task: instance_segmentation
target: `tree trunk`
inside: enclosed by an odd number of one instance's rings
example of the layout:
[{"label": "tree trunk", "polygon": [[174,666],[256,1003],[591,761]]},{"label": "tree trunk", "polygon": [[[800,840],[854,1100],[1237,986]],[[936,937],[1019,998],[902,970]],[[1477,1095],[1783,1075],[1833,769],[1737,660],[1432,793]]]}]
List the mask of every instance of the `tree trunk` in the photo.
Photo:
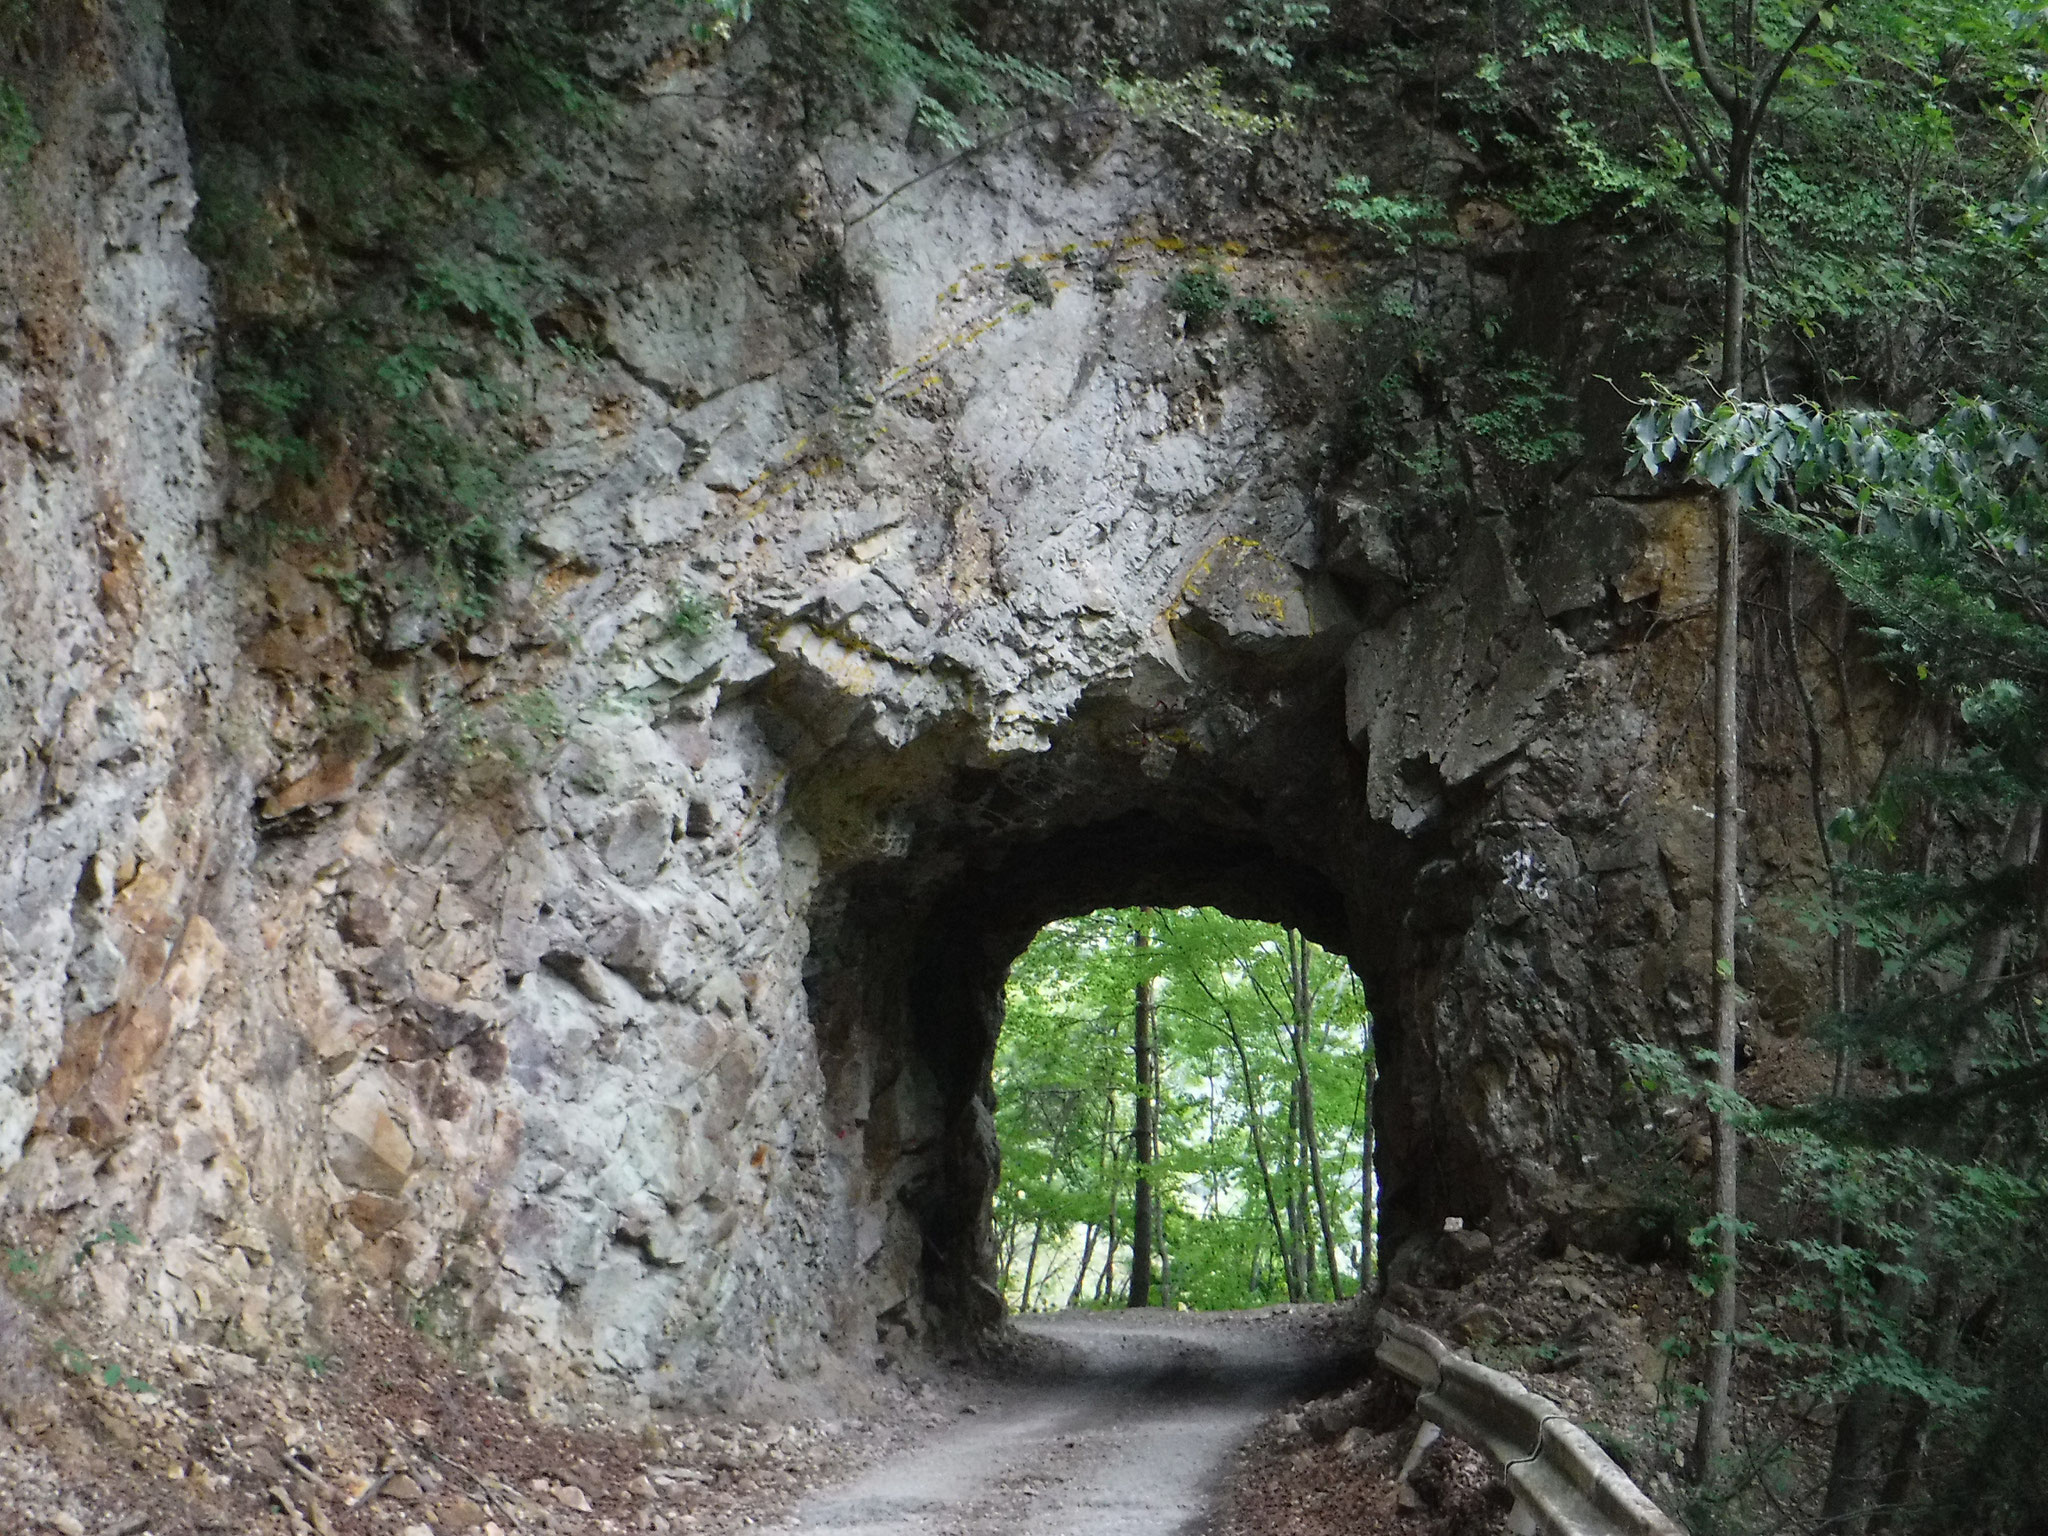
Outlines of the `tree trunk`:
[{"label": "tree trunk", "polygon": [[1307,1149],[1312,1187],[1333,1300],[1343,1300],[1336,1249],[1315,1125],[1314,1096],[1308,1065],[1307,1045],[1313,1019],[1307,942],[1299,932],[1291,932],[1289,946],[1294,1016],[1291,1038],[1300,1088],[1303,1138]]},{"label": "tree trunk", "polygon": [[1376,1220],[1374,1169],[1375,1135],[1373,1113],[1373,1093],[1376,1081],[1376,1060],[1369,1054],[1365,1064],[1365,1110],[1361,1132],[1361,1173],[1360,1258],[1358,1272],[1362,1287],[1369,1287],[1377,1283]]},{"label": "tree trunk", "polygon": [[1086,1224],[1083,1250],[1078,1263],[1075,1279],[1066,1302],[1066,1310],[1072,1310],[1078,1305],[1092,1259],[1098,1231],[1098,1225],[1091,1222]]},{"label": "tree trunk", "polygon": [[1173,1291],[1170,1253],[1166,1242],[1163,1205],[1155,1192],[1153,1230],[1155,1242],[1162,1304],[1170,1309],[1173,1305]]},{"label": "tree trunk", "polygon": [[[1735,1093],[1739,995],[1733,968],[1738,904],[1738,604],[1740,508],[1732,491],[1718,495],[1717,643],[1715,661],[1715,801],[1712,982],[1716,1084],[1726,1095]],[[1702,1403],[1694,1451],[1695,1469],[1700,1473],[1727,1448],[1735,1330],[1738,1322],[1738,1250],[1739,1132],[1731,1112],[1723,1106],[1712,1113],[1713,1158],[1714,1282],[1706,1398]]]},{"label": "tree trunk", "polygon": [[[1735,940],[1739,903],[1739,669],[1741,500],[1733,486],[1715,494],[1717,545],[1714,675],[1714,787],[1712,995],[1716,1084],[1727,1096],[1735,1093],[1739,995],[1735,973]],[[1706,1384],[1694,1447],[1694,1471],[1699,1477],[1728,1448],[1735,1331],[1739,1320],[1738,1247],[1740,1135],[1731,1112],[1724,1107],[1712,1112],[1714,1245],[1714,1278]],[[1732,399],[1740,393],[1745,342],[1748,179],[1744,124],[1738,123],[1729,176],[1731,198],[1725,248],[1721,388]]]},{"label": "tree trunk", "polygon": [[1042,1235],[1042,1220],[1034,1223],[1026,1267],[1020,1294],[1020,1311],[1029,1311],[1031,1291]]},{"label": "tree trunk", "polygon": [[1117,1193],[1113,1186],[1109,1218],[1105,1235],[1105,1248],[1103,1266],[1095,1291],[1095,1299],[1099,1302],[1108,1302],[1114,1297],[1114,1259],[1119,1239]]},{"label": "tree trunk", "polygon": [[[1652,0],[1644,0],[1643,18],[1653,72],[1689,152],[1720,202],[1725,216],[1719,389],[1726,399],[1739,399],[1744,385],[1753,157],[1770,102],[1794,57],[1811,42],[1826,15],[1815,8],[1793,40],[1762,71],[1725,75],[1712,55],[1698,0],[1682,0],[1681,10],[1698,80],[1726,120],[1728,133],[1721,172],[1716,174],[1694,120],[1662,70]],[[1738,904],[1739,778],[1738,695],[1741,499],[1733,483],[1715,492],[1717,550],[1714,669],[1715,820],[1713,862],[1712,996],[1717,1086],[1732,1097],[1734,1089],[1738,997],[1734,971],[1734,941]],[[1713,1112],[1714,1287],[1706,1384],[1693,1451],[1692,1474],[1700,1478],[1728,1445],[1735,1328],[1739,1317],[1738,1258],[1739,1130],[1727,1109]],[[1743,33],[1737,43],[1747,65],[1754,33]]]},{"label": "tree trunk", "polygon": [[1247,1124],[1260,1177],[1262,1191],[1278,1249],[1284,1255],[1287,1251],[1287,1240],[1280,1213],[1270,1164],[1265,1147],[1256,1093],[1255,1081],[1241,1035],[1234,1018],[1227,1010],[1223,1010],[1225,1025],[1241,1069],[1247,1116]]},{"label": "tree trunk", "polygon": [[1300,1302],[1309,1299],[1312,1282],[1312,1248],[1306,1237],[1307,1225],[1302,1174],[1299,1101],[1299,1084],[1297,1080],[1289,1083],[1287,1102],[1285,1180],[1286,1244],[1289,1301]]},{"label": "tree trunk", "polygon": [[[1914,1397],[1907,1410],[1894,1455],[1887,1472],[1870,1529],[1879,1533],[1898,1528],[1917,1495],[1932,1410],[1924,1397]],[[1962,1310],[1957,1286],[1948,1283],[1937,1298],[1932,1325],[1935,1342],[1932,1364],[1943,1373],[1951,1368],[1959,1337]]]},{"label": "tree trunk", "polygon": [[[1151,1259],[1153,1250],[1151,1172],[1156,1156],[1156,1106],[1153,1099],[1153,1034],[1155,1003],[1154,979],[1146,975],[1136,984],[1134,1002],[1134,1076],[1136,1096],[1134,1141],[1135,1179],[1128,1306],[1135,1308],[1151,1305]],[[1145,913],[1133,939],[1141,952],[1151,946]]]},{"label": "tree trunk", "polygon": [[1012,1221],[1001,1228],[997,1236],[997,1248],[1000,1256],[999,1287],[1004,1295],[1008,1295],[1010,1281],[1014,1265],[1016,1224]]},{"label": "tree trunk", "polygon": [[[1155,1179],[1153,1191],[1152,1233],[1157,1260],[1162,1304],[1170,1308],[1173,1304],[1170,1254],[1165,1229],[1163,1196]],[[1157,1037],[1155,1008],[1155,1027],[1152,1054],[1153,1143],[1156,1158],[1158,1137],[1159,1109],[1164,1102],[1162,1075],[1163,1052]]]}]

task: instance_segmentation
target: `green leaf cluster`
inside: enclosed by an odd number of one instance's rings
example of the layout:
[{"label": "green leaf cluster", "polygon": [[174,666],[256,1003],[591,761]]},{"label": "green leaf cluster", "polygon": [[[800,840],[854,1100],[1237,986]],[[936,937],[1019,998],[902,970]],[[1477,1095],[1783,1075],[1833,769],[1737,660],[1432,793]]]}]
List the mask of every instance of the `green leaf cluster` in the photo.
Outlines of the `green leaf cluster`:
[{"label": "green leaf cluster", "polygon": [[527,210],[507,189],[547,160],[548,146],[573,124],[601,122],[607,101],[587,62],[591,38],[624,18],[629,0],[513,0],[497,7],[253,4],[241,0],[173,0],[167,12],[175,71],[194,149],[200,203],[192,243],[214,272],[221,318],[219,389],[225,434],[239,470],[236,529],[258,555],[297,543],[324,547],[328,569],[357,583],[366,619],[421,609],[441,628],[465,628],[484,617],[507,567],[513,487],[524,451],[503,376],[509,364],[540,343],[539,317],[575,295],[575,279],[530,244]]},{"label": "green leaf cluster", "polygon": [[1063,101],[1071,95],[1071,84],[1058,73],[1009,54],[983,48],[945,0],[782,0],[763,9],[776,34],[781,55],[824,91],[823,100],[876,105],[907,95],[915,103],[915,120],[939,145],[959,151],[977,141],[973,122],[979,115],[1003,115],[1030,101]]},{"label": "green leaf cluster", "polygon": [[1257,111],[1227,85],[1223,71],[1215,66],[1199,66],[1172,82],[1145,75],[1126,76],[1111,67],[1100,80],[1104,92],[1137,121],[1163,121],[1198,139],[1259,139],[1294,127],[1289,114]]},{"label": "green leaf cluster", "polygon": [[24,167],[41,138],[32,113],[26,101],[12,83],[0,77],[0,177],[8,176]]},{"label": "green leaf cluster", "polygon": [[[1773,101],[1770,132],[1757,149],[1750,280],[1758,359],[1786,394],[1804,394],[1832,406],[1858,401],[1903,406],[1934,394],[2025,382],[2044,317],[2040,246],[2014,237],[2016,197],[2039,155],[2039,81],[2048,62],[2041,13],[1971,0],[1850,0],[1824,8],[1824,24],[1793,64]],[[1558,227],[1597,241],[1623,332],[1653,346],[1718,333],[1723,209],[1699,169],[1725,150],[1725,124],[1693,62],[1673,5],[1652,4],[1659,42],[1654,57],[1691,122],[1687,130],[1658,86],[1638,0],[1518,0],[1470,29],[1471,71],[1444,84],[1451,123],[1480,168],[1463,178],[1463,193],[1498,200],[1530,227]],[[1793,0],[1705,4],[1701,13],[1710,36],[1745,39],[1733,57],[1765,60],[1795,36],[1816,7]],[[1402,71],[1432,69],[1428,56],[1399,57]]]},{"label": "green leaf cluster", "polygon": [[1355,173],[1336,178],[1324,209],[1370,231],[1397,252],[1405,252],[1419,240],[1431,245],[1444,246],[1455,244],[1455,237],[1442,226],[1447,214],[1441,199],[1398,194],[1391,196],[1373,194],[1369,177]]},{"label": "green leaf cluster", "polygon": [[1190,329],[1200,330],[1229,310],[1234,296],[1227,279],[1213,268],[1204,266],[1184,269],[1168,281],[1164,298],[1167,307],[1185,316]]}]

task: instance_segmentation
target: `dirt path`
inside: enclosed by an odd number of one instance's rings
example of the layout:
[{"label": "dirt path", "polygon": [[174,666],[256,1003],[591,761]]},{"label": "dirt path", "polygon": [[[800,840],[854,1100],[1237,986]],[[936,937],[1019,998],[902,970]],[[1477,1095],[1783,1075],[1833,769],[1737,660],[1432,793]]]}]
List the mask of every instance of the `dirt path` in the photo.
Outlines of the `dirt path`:
[{"label": "dirt path", "polygon": [[969,1393],[957,1421],[847,1484],[812,1497],[798,1509],[797,1528],[846,1536],[929,1532],[936,1536],[1159,1536],[1196,1529],[1206,1522],[1235,1452],[1266,1414],[1291,1397],[1312,1392],[1341,1370],[1348,1316],[1333,1308],[1294,1307],[1236,1314],[1144,1313],[1063,1314],[1019,1320],[1020,1341],[1013,1370]]}]

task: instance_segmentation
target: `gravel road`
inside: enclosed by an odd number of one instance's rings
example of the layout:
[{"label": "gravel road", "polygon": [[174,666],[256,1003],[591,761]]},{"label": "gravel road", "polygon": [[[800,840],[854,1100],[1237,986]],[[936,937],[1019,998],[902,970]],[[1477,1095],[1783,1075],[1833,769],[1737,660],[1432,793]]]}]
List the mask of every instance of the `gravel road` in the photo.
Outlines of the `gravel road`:
[{"label": "gravel road", "polygon": [[1243,1313],[1070,1313],[1020,1319],[1014,1368],[971,1393],[954,1421],[847,1483],[805,1501],[795,1522],[799,1529],[848,1536],[1154,1536],[1199,1530],[1206,1522],[1232,1454],[1265,1415],[1290,1398],[1316,1391],[1341,1371],[1350,1308],[1286,1307]]}]

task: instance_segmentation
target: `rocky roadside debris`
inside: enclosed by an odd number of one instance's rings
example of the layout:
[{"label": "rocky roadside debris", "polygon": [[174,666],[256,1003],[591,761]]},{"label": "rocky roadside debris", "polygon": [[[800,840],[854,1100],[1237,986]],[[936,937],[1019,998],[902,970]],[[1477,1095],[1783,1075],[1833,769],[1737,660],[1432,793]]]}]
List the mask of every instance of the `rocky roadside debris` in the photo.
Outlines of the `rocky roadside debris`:
[{"label": "rocky roadside debris", "polygon": [[1359,1388],[1311,1401],[1273,1416],[1239,1452],[1221,1509],[1205,1536],[1485,1536],[1504,1531],[1513,1500],[1497,1469],[1483,1454],[1450,1437],[1428,1433],[1398,1382],[1378,1376]]},{"label": "rocky roadside debris", "polygon": [[607,1425],[573,1428],[536,1420],[422,1334],[370,1306],[351,1307],[332,1331],[347,1344],[332,1357],[258,1360],[223,1348],[169,1344],[148,1358],[97,1353],[39,1327],[34,1313],[0,1295],[0,1532],[32,1536],[497,1536],[519,1533],[726,1532],[779,1521],[805,1492],[853,1471],[938,1422],[949,1406],[931,1384],[883,1380],[864,1418],[801,1417],[777,1422],[716,1416],[666,1419],[635,1432]]},{"label": "rocky roadside debris", "polygon": [[[1651,1496],[1670,1509],[1679,1494],[1673,1475],[1676,1376],[1664,1341],[1686,1339],[1697,1325],[1697,1299],[1683,1273],[1656,1262],[1635,1264],[1563,1243],[1536,1224],[1496,1243],[1485,1233],[1454,1226],[1404,1245],[1390,1262],[1382,1305],[1431,1329],[1479,1362],[1510,1372],[1566,1410]],[[1273,1417],[1242,1451],[1214,1536],[1467,1536],[1504,1530],[1513,1499],[1489,1458],[1451,1437],[1430,1435],[1400,1382],[1377,1374],[1357,1388],[1308,1401]]]}]

